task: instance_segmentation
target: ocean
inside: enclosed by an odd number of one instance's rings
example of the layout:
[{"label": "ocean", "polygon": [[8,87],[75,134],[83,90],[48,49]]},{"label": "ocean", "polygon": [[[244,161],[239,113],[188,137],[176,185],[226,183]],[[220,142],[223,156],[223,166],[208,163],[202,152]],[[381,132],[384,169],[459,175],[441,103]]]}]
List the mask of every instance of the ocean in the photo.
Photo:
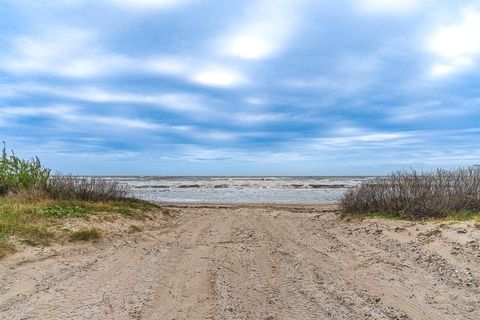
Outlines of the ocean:
[{"label": "ocean", "polygon": [[369,179],[369,177],[280,177],[217,177],[211,176],[205,177],[126,176],[124,177],[102,177],[108,180],[113,180],[129,185],[131,192],[131,196],[146,200],[160,202],[189,203],[250,203],[307,204],[330,203],[336,202],[348,188]]}]

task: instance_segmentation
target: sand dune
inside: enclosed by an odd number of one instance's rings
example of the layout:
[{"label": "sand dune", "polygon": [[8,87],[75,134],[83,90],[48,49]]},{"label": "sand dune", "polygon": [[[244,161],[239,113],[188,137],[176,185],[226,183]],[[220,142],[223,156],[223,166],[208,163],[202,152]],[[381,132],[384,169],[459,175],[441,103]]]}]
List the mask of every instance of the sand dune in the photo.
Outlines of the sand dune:
[{"label": "sand dune", "polygon": [[334,206],[228,206],[172,205],[165,208],[175,215],[161,226],[130,234],[111,233],[97,243],[92,244],[56,246],[45,249],[29,249],[0,261],[0,319],[480,319],[480,230],[472,223],[415,223],[383,220],[345,221],[337,217]]}]

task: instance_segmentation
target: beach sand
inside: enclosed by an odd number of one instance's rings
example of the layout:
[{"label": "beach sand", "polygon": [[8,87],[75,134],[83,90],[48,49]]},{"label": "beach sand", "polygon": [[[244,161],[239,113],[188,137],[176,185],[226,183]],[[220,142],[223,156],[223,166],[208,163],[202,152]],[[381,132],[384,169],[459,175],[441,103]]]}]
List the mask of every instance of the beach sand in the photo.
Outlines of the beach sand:
[{"label": "beach sand", "polygon": [[137,232],[122,232],[129,226],[124,222],[103,222],[104,238],[94,243],[70,243],[43,248],[28,247],[0,262],[0,319],[393,319],[480,319],[480,228],[472,222],[434,223],[376,220],[345,220],[338,217],[335,206],[264,205],[166,205],[149,221],[139,222],[144,230]]}]

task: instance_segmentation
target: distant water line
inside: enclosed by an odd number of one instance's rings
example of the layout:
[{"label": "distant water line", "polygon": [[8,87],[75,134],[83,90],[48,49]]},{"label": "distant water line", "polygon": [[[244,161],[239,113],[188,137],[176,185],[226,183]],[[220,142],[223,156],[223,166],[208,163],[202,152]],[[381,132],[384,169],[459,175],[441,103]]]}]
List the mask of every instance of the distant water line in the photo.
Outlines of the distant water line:
[{"label": "distant water line", "polygon": [[182,177],[148,176],[126,176],[124,177],[102,177],[102,178],[128,184],[131,190],[131,196],[146,200],[160,202],[191,203],[263,203],[304,204],[333,203],[339,199],[346,189],[370,178],[368,177],[215,177]]}]

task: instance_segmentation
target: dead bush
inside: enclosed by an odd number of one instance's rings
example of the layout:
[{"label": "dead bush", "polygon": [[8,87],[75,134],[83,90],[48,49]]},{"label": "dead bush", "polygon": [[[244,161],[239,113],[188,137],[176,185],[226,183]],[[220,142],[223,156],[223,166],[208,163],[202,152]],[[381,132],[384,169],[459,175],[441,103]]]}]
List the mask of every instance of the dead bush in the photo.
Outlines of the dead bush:
[{"label": "dead bush", "polygon": [[463,212],[480,212],[480,166],[473,166],[451,170],[438,169],[430,172],[418,172],[414,170],[403,172],[396,172],[384,177],[372,179],[350,189],[344,194],[340,201],[340,206],[344,213],[352,215],[363,215],[369,213],[381,213],[401,217],[405,217],[417,219],[437,217],[445,217],[451,214]]}]

